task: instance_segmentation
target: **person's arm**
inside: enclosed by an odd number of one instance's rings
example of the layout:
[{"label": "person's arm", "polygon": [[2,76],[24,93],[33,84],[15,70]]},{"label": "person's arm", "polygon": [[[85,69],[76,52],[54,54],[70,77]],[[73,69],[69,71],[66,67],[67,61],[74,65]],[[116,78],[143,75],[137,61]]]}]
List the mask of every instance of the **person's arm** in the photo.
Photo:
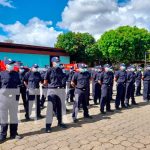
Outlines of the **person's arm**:
[{"label": "person's arm", "polygon": [[117,71],[114,76],[114,80],[116,83],[119,77],[119,72]]},{"label": "person's arm", "polygon": [[76,87],[77,79],[77,73],[75,73],[72,78],[71,81],[72,88],[73,86],[75,88]]},{"label": "person's arm", "polygon": [[144,71],[142,78],[143,81],[146,76],[146,71]]},{"label": "person's arm", "polygon": [[28,71],[24,76],[23,80],[24,82],[24,84],[27,88],[28,83],[29,73]]},{"label": "person's arm", "polygon": [[44,77],[44,81],[43,85],[46,86],[48,85],[48,80],[51,72],[50,68],[45,74]]},{"label": "person's arm", "polygon": [[101,86],[102,85],[103,79],[103,73],[101,73],[98,77],[98,82]]}]

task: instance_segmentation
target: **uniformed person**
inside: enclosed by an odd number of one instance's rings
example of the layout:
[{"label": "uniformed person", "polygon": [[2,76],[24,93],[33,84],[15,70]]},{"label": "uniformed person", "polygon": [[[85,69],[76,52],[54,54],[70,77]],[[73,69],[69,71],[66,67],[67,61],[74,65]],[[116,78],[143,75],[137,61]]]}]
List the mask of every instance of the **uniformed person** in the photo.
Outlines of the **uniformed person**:
[{"label": "uniformed person", "polygon": [[140,96],[141,94],[141,87],[142,73],[142,67],[138,66],[140,67],[137,67],[136,77],[135,81],[136,79],[136,96]]},{"label": "uniformed person", "polygon": [[106,111],[109,112],[113,112],[111,109],[110,105],[111,97],[111,82],[112,78],[111,80],[112,77],[110,73],[110,68],[112,67],[108,64],[104,65],[104,73],[103,71],[99,77],[99,80],[98,81],[101,85],[101,96],[100,107],[100,111],[102,114],[106,114],[105,113],[104,109],[106,105]]},{"label": "uniformed person", "polygon": [[90,102],[89,104],[90,98],[90,84],[91,74],[88,70],[88,66],[86,64],[84,69],[85,71],[85,72],[87,75],[89,79],[88,81],[89,81],[87,86],[86,95],[87,106],[89,106]]},{"label": "uniformed person", "polygon": [[150,65],[147,65],[145,71],[144,71],[142,79],[143,79],[143,97],[144,101],[148,102],[150,99],[150,95],[149,97],[150,93]]},{"label": "uniformed person", "polygon": [[98,81],[100,74],[101,76],[102,70],[102,66],[96,66],[96,68],[95,66],[96,70],[93,74],[92,80],[93,84],[93,96],[94,104],[97,105],[98,104],[97,100],[98,100],[100,104],[101,92],[101,86]]},{"label": "uniformed person", "polygon": [[27,106],[26,101],[27,101],[26,98],[26,87],[24,83],[24,77],[27,72],[27,70],[23,67],[25,66],[20,66],[19,70],[19,74],[21,82],[20,88],[20,92],[23,102],[25,113],[26,111],[26,104]]},{"label": "uniformed person", "polygon": [[[60,91],[63,87],[62,83],[63,75],[62,69],[60,67],[60,61],[58,57],[53,57],[51,61],[52,61],[52,66],[46,73],[44,79],[44,85],[48,85],[48,94],[47,92],[48,98],[47,112],[46,123],[46,130],[44,130],[48,133],[51,132],[51,128],[53,116],[53,113],[54,111],[57,116],[58,124],[58,126],[62,128],[66,128],[66,126],[62,121],[62,106],[61,97],[60,97],[58,92],[60,92]],[[64,92],[63,95],[65,94]]]},{"label": "uniformed person", "polygon": [[40,84],[42,80],[41,75],[38,70],[39,66],[36,64],[34,64],[31,69],[31,71],[27,72],[24,77],[24,82],[27,88],[27,110],[25,116],[26,119],[29,120],[30,120],[30,116],[32,111],[33,103],[34,102],[35,102],[36,110],[36,119],[38,119],[42,118],[41,114],[40,103],[40,89],[39,91]]},{"label": "uniformed person", "polygon": [[42,84],[41,91],[42,89],[41,94],[40,102],[40,106],[43,110],[44,107],[44,104],[46,100],[47,92],[47,88],[44,84],[43,86],[44,81],[44,77],[46,73],[47,69],[48,68],[44,68],[40,73],[41,74],[42,82],[41,81]]},{"label": "uniformed person", "polygon": [[109,72],[111,76],[111,100],[113,100],[113,90],[114,80],[114,76],[113,67],[111,65]]},{"label": "uniformed person", "polygon": [[118,71],[116,71],[114,80],[117,82],[117,93],[115,103],[115,107],[117,110],[121,108],[119,108],[121,102],[121,107],[124,108],[125,108],[125,104],[124,103],[125,99],[126,85],[127,77],[126,66],[123,62],[123,64],[120,64],[120,70]]},{"label": "uniformed person", "polygon": [[127,76],[126,90],[125,99],[125,106],[126,108],[130,107],[129,102],[130,97],[131,99],[131,104],[133,105],[137,105],[137,104],[135,100],[134,94],[135,90],[135,76],[136,78],[135,73],[135,66],[131,65],[128,67]]},{"label": "uniformed person", "polygon": [[[5,61],[6,66],[6,70],[1,72],[0,73],[0,80],[1,84],[0,93],[0,129],[1,127],[0,134],[0,143],[5,141],[7,136],[8,124],[8,115],[10,119],[10,124],[9,122],[10,128],[10,138],[14,139],[18,139],[22,138],[18,135],[17,131],[18,129],[18,116],[17,118],[18,109],[19,93],[20,95],[18,87],[21,83],[19,76],[19,73],[13,70],[15,61],[9,59]],[[8,113],[9,111],[9,115]]]},{"label": "uniformed person", "polygon": [[79,64],[79,72],[76,72],[73,76],[71,83],[72,86],[75,87],[75,101],[74,103],[72,116],[74,123],[78,122],[77,116],[79,107],[82,102],[83,111],[84,115],[84,118],[90,118],[90,119],[92,118],[89,114],[87,106],[87,93],[89,82],[89,75],[86,71],[85,68],[86,68],[85,64]]},{"label": "uniformed person", "polygon": [[68,78],[66,84],[66,89],[67,93],[66,96],[66,100],[68,103],[70,98],[70,102],[73,102],[74,100],[74,90],[75,90],[73,86],[71,85],[71,81],[73,76],[75,72],[74,67],[71,67],[69,73],[68,74]]}]

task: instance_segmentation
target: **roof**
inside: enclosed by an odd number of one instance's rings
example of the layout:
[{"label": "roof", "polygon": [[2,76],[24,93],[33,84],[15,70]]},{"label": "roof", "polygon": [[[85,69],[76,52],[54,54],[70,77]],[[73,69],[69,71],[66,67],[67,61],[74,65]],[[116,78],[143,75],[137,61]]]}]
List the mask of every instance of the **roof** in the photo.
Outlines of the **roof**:
[{"label": "roof", "polygon": [[52,56],[62,56],[60,55],[68,56],[69,54],[64,51],[66,50],[59,48],[54,48],[41,46],[27,45],[22,44],[8,43],[0,42],[0,52],[4,52],[17,53],[35,54],[51,55]]}]

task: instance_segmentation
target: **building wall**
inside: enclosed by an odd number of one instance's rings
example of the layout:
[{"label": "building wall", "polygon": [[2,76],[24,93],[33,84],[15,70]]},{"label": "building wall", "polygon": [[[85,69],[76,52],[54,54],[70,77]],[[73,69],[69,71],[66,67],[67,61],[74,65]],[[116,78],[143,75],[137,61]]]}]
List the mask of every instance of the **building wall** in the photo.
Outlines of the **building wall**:
[{"label": "building wall", "polygon": [[[43,66],[51,64],[50,63],[50,56],[48,55],[31,54],[24,54],[18,53],[14,53],[0,52],[0,60],[4,60],[5,56],[6,58],[10,58],[17,61],[20,61],[26,66],[32,67],[31,66],[36,63],[37,64],[41,67],[45,67]],[[70,63],[70,57],[68,56],[60,56],[60,59],[62,63],[66,64]]]}]

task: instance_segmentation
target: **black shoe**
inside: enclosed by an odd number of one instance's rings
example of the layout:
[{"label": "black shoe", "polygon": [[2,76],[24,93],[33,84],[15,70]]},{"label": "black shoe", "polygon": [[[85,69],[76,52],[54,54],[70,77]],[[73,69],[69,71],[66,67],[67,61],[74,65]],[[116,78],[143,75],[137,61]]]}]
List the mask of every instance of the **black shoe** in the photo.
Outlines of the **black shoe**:
[{"label": "black shoe", "polygon": [[107,112],[114,112],[114,111],[110,109],[111,110],[107,110]]},{"label": "black shoe", "polygon": [[116,107],[116,110],[121,110],[121,108],[120,107]]},{"label": "black shoe", "polygon": [[6,141],[6,137],[0,136],[0,144],[1,144]]},{"label": "black shoe", "polygon": [[133,103],[131,104],[133,105],[139,105],[135,102]]},{"label": "black shoe", "polygon": [[41,119],[45,117],[41,115],[39,115],[38,114],[37,119]]},{"label": "black shoe", "polygon": [[25,117],[26,121],[30,121],[31,120],[29,116],[25,115]]},{"label": "black shoe", "polygon": [[101,110],[101,114],[106,114],[106,112],[102,111]]},{"label": "black shoe", "polygon": [[45,133],[51,133],[51,127],[45,129]]},{"label": "black shoe", "polygon": [[93,117],[89,115],[85,116],[84,117],[84,118],[91,119],[93,119]]},{"label": "black shoe", "polygon": [[17,134],[18,135],[10,136],[10,139],[14,139],[19,140],[23,138],[21,136]]},{"label": "black shoe", "polygon": [[73,119],[74,124],[75,123],[78,123],[79,120],[77,119]]},{"label": "black shoe", "polygon": [[68,127],[64,124],[62,123],[61,123],[57,125],[59,126],[59,127],[64,129]]}]

